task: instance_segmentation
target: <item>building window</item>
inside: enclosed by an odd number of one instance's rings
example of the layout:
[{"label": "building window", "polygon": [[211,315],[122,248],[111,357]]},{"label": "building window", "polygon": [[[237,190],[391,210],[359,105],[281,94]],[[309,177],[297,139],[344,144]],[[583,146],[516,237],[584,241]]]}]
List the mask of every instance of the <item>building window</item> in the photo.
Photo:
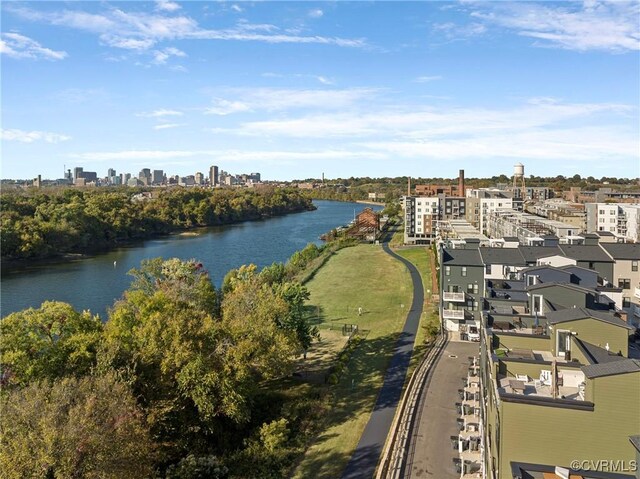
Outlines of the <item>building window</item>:
[{"label": "building window", "polygon": [[475,285],[471,284],[468,284],[467,287],[467,293],[473,293],[474,289],[473,286]]},{"label": "building window", "polygon": [[543,300],[543,296],[541,295],[533,295],[533,312],[535,313],[542,314],[543,312],[543,306],[542,308]]},{"label": "building window", "polygon": [[630,289],[630,279],[622,279],[622,278],[618,280],[618,287],[624,289]]},{"label": "building window", "polygon": [[467,275],[467,267],[463,266],[461,269],[461,273],[463,277],[466,277]]},{"label": "building window", "polygon": [[599,210],[599,214],[602,215],[606,214],[605,213],[605,210]]},{"label": "building window", "polygon": [[445,276],[450,276],[451,271],[451,267],[449,266],[445,266]]},{"label": "building window", "polygon": [[474,311],[478,311],[479,309],[479,302],[474,300],[473,303],[473,309]]},{"label": "building window", "polygon": [[638,270],[638,260],[633,260],[631,266],[632,273],[633,272],[637,272]]},{"label": "building window", "polygon": [[485,266],[485,273],[487,274],[491,274],[491,266],[492,265],[488,264],[486,265]]},{"label": "building window", "polygon": [[631,306],[631,301],[630,297],[623,297],[622,300],[622,308],[630,308]]},{"label": "building window", "polygon": [[474,284],[473,287],[473,292],[474,294],[478,294],[479,288],[477,284]]}]

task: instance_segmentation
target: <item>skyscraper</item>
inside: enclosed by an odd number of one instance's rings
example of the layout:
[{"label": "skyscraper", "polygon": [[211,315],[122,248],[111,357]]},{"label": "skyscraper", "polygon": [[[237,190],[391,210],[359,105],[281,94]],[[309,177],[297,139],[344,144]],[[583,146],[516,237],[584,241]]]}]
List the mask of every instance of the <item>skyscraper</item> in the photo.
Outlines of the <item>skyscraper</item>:
[{"label": "skyscraper", "polygon": [[74,180],[83,177],[83,167],[75,167],[74,170],[74,177],[73,175]]},{"label": "skyscraper", "polygon": [[155,185],[159,185],[163,183],[164,179],[164,175],[163,170],[153,170],[153,172],[152,183]]},{"label": "skyscraper", "polygon": [[210,167],[209,176],[209,181],[211,186],[217,186],[219,185],[218,178],[218,166],[212,166]]}]

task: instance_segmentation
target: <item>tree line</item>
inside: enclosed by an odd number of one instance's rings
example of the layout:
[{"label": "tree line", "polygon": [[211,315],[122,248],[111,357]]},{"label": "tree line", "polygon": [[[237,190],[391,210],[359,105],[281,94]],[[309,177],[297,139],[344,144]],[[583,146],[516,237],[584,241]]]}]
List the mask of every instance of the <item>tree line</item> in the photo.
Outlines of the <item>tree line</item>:
[{"label": "tree line", "polygon": [[0,321],[0,469],[7,478],[37,477],[56,478],[129,478],[152,477],[169,479],[283,477],[305,448],[323,412],[324,402],[319,394],[293,394],[288,386],[295,363],[319,334],[307,320],[303,309],[310,292],[294,278],[343,244],[309,245],[285,263],[275,263],[259,271],[251,264],[228,272],[220,289],[213,286],[208,273],[197,260],[157,259],[143,261],[140,268],[128,272],[134,278],[129,288],[109,310],[107,321],[62,302],[45,302],[41,306],[10,314]]},{"label": "tree line", "polygon": [[83,189],[65,188],[60,190],[44,191],[35,190],[3,192],[0,196],[1,253],[3,258],[19,259],[30,258],[44,258],[69,253],[83,252],[91,249],[112,247],[131,240],[142,239],[194,227],[220,225],[301,211],[314,208],[309,198],[301,194],[299,190],[290,188],[242,189],[226,189],[178,188],[154,190],[150,198],[140,194],[139,190],[127,188]]}]

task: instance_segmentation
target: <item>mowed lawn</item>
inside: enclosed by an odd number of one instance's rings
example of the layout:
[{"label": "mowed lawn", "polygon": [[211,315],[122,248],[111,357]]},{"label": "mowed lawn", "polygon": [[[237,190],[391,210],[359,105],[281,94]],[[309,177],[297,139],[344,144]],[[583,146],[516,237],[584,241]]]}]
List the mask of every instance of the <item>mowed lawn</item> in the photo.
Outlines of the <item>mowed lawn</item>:
[{"label": "mowed lawn", "polygon": [[[336,336],[341,333],[341,324],[357,324],[367,338],[355,351],[338,385],[333,386],[333,404],[325,419],[321,433],[307,451],[293,474],[295,478],[339,478],[357,444],[371,413],[399,332],[402,328],[412,300],[412,288],[410,276],[405,266],[385,253],[380,246],[360,245],[338,251],[307,285],[311,293],[309,310],[312,317],[316,318],[319,313],[318,326],[322,335],[338,346],[341,342],[335,342]],[[358,308],[362,308],[362,315],[358,316]]]}]

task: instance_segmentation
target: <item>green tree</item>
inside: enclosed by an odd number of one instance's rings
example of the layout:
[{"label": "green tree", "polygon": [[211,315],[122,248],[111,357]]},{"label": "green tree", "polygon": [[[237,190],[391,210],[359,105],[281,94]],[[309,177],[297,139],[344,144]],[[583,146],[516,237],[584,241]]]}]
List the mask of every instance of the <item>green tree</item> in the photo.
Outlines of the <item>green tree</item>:
[{"label": "green tree", "polygon": [[70,304],[59,302],[44,302],[39,309],[30,308],[26,310],[10,314],[0,322],[0,359],[6,383],[24,385],[34,380],[53,379],[71,374],[76,375],[86,374],[96,362],[96,351],[101,340],[102,324],[99,318],[86,311],[81,313],[75,311]]},{"label": "green tree", "polygon": [[0,398],[2,417],[0,424],[0,467],[2,477],[7,479],[33,477],[64,479],[79,478],[96,479],[110,478],[119,479],[149,477],[152,471],[153,448],[144,419],[128,386],[117,380],[114,374],[101,377],[66,378],[50,382],[45,381],[33,383],[24,388],[11,391]]}]

